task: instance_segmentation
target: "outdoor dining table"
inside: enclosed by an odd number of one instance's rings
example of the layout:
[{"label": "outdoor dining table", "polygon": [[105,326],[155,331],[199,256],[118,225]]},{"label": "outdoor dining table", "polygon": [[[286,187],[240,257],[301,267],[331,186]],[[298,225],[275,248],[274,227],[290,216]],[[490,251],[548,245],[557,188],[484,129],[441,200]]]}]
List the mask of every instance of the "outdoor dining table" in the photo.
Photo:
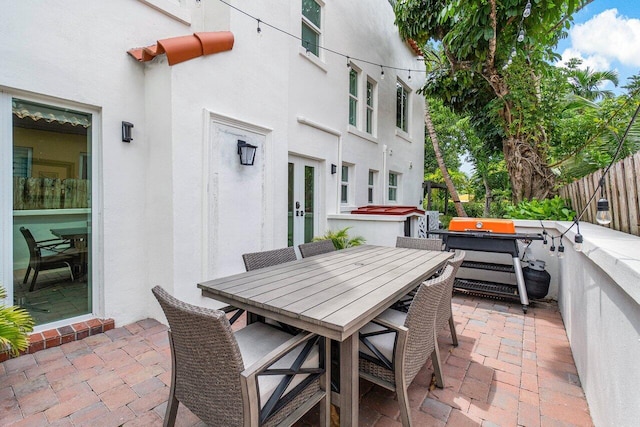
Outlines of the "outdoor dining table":
[{"label": "outdoor dining table", "polygon": [[359,329],[444,266],[453,253],[367,245],[363,245],[212,280],[197,284],[203,295],[262,316],[327,337],[340,343],[340,393],[331,395],[331,401],[340,408],[340,426],[358,426],[358,408],[359,390],[358,371]]}]

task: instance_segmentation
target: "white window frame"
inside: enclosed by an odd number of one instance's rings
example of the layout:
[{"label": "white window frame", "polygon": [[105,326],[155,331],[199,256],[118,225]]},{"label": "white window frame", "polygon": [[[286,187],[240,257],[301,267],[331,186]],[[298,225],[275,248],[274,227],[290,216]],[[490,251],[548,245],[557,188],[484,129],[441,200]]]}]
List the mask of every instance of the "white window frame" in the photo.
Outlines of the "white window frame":
[{"label": "white window frame", "polygon": [[[388,186],[387,197],[389,203],[398,203],[400,198],[400,186],[401,174],[393,171],[389,171],[388,178]],[[392,176],[396,177],[395,178],[395,183],[392,184]],[[392,189],[394,194],[394,198],[391,197]]]},{"label": "white window frame", "polygon": [[[398,78],[396,86],[396,129],[401,132],[408,134],[410,127],[409,119],[410,115],[410,104],[411,91],[407,85]],[[403,95],[404,102],[401,101],[399,106],[398,99],[398,92],[401,88],[403,91]],[[401,108],[400,115],[401,122],[399,127],[398,118],[398,108]]]},{"label": "white window frame", "polygon": [[[360,102],[360,89],[361,73],[358,69],[352,66],[349,72],[349,102],[348,117],[349,125],[358,128],[361,121],[359,118],[360,114],[359,110]],[[355,74],[356,79],[355,88],[355,93],[352,93],[351,77]],[[354,104],[353,112],[354,114],[355,123],[351,123],[352,103]]]},{"label": "white window frame", "polygon": [[[324,2],[317,0],[310,0],[315,2],[320,8],[320,27],[317,26],[310,20],[304,15],[302,7],[302,0],[300,0],[301,12],[301,18],[300,37],[302,48],[306,51],[308,55],[312,55],[322,60],[322,56],[323,36],[322,29],[324,21]],[[318,38],[317,46],[311,47],[305,45],[305,41],[303,40],[302,29],[302,25],[305,25],[315,33],[317,34],[317,40]],[[314,48],[318,51],[314,52],[313,48]]]},{"label": "white window frame", "polygon": [[340,191],[340,199],[341,205],[349,205],[351,200],[351,187],[349,179],[350,176],[353,176],[353,169],[351,165],[344,163],[341,166],[341,171],[340,178],[341,182]]},{"label": "white window frame", "polygon": [[369,169],[368,174],[367,197],[368,203],[373,204],[376,202],[376,186],[378,171]]},{"label": "white window frame", "polygon": [[364,131],[372,136],[376,136],[376,115],[377,93],[377,82],[370,77],[366,79],[364,96],[365,100],[364,105],[365,110],[364,117]]}]

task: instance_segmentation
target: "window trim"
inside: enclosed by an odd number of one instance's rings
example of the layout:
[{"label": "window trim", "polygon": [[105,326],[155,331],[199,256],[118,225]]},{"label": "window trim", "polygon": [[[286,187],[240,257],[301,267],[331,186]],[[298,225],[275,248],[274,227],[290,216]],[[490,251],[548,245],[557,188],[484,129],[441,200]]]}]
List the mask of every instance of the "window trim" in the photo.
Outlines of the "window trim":
[{"label": "window trim", "polygon": [[[389,203],[399,203],[400,174],[396,172],[389,171],[388,176],[387,195],[387,199]],[[395,197],[393,200],[391,197],[391,190],[395,190]],[[395,184],[392,185],[391,180],[392,174],[395,178]]]},{"label": "window trim", "polygon": [[[410,129],[409,121],[410,113],[410,100],[411,90],[404,82],[397,78],[396,87],[396,129],[400,131],[408,134]],[[399,88],[403,90],[403,94],[406,93],[406,96],[403,97],[404,101],[401,112],[402,114],[400,118],[404,120],[404,127],[398,125],[398,106],[398,92]]]},{"label": "window trim", "polygon": [[[376,105],[377,103],[377,82],[368,76],[366,80],[365,86],[364,121],[364,132],[370,135],[375,137],[377,129]],[[371,96],[369,99],[369,85],[371,85]],[[371,105],[369,101],[371,97]]]},{"label": "window trim", "polygon": [[[349,95],[349,112],[348,119],[349,125],[354,127],[358,129],[361,122],[360,117],[360,100],[361,72],[355,66],[351,66],[349,73],[349,89],[348,87]],[[352,89],[351,82],[351,78],[355,73],[355,94],[350,90]],[[352,101],[354,104],[354,108],[353,110],[355,123],[351,123]]]},{"label": "window trim", "polygon": [[[340,201],[341,205],[350,205],[351,196],[350,192],[351,188],[349,180],[349,175],[352,175],[350,165],[344,163],[341,165],[340,188]],[[346,195],[346,199],[343,198],[343,195]],[[345,174],[347,179],[345,181]],[[346,168],[346,175],[345,173]]]},{"label": "window trim", "polygon": [[367,202],[371,204],[375,203],[377,194],[376,189],[376,184],[378,171],[369,169],[368,173],[367,196]]},{"label": "window trim", "polygon": [[[315,2],[319,6],[320,10],[320,27],[318,27],[308,18],[304,14],[302,7],[302,0],[300,0],[301,9],[300,12],[301,17],[300,36],[301,46],[305,53],[309,52],[311,54],[315,57],[321,60],[323,59],[323,34],[322,29],[324,21],[324,7],[325,5],[323,1],[315,0],[310,0]],[[318,41],[315,47],[317,49],[317,53],[305,45],[305,41],[302,34],[302,25],[305,25],[312,31],[317,35]]]}]

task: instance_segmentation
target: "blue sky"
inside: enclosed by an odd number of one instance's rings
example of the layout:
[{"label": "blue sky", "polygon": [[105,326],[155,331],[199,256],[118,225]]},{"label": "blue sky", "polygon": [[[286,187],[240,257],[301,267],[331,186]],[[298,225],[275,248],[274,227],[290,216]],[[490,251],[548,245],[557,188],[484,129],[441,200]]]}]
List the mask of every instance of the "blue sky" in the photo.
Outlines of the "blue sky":
[{"label": "blue sky", "polygon": [[[620,86],[625,84],[629,76],[640,73],[640,0],[596,0],[574,15],[574,23],[569,31],[569,36],[558,44],[556,51],[563,56],[563,61],[573,57],[583,58],[583,65],[596,70],[616,70],[619,74]],[[614,89],[610,84],[606,89]]]}]

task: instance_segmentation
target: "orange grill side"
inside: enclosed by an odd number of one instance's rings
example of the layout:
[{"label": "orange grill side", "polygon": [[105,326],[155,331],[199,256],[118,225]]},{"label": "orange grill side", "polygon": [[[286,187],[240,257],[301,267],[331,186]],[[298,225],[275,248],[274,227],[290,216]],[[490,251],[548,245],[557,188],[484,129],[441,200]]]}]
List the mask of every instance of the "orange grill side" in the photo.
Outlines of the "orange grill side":
[{"label": "orange grill side", "polygon": [[481,231],[497,233],[511,234],[515,234],[515,226],[513,220],[492,218],[477,218],[455,217],[451,219],[449,226],[449,231],[457,231],[461,232],[470,231]]}]

